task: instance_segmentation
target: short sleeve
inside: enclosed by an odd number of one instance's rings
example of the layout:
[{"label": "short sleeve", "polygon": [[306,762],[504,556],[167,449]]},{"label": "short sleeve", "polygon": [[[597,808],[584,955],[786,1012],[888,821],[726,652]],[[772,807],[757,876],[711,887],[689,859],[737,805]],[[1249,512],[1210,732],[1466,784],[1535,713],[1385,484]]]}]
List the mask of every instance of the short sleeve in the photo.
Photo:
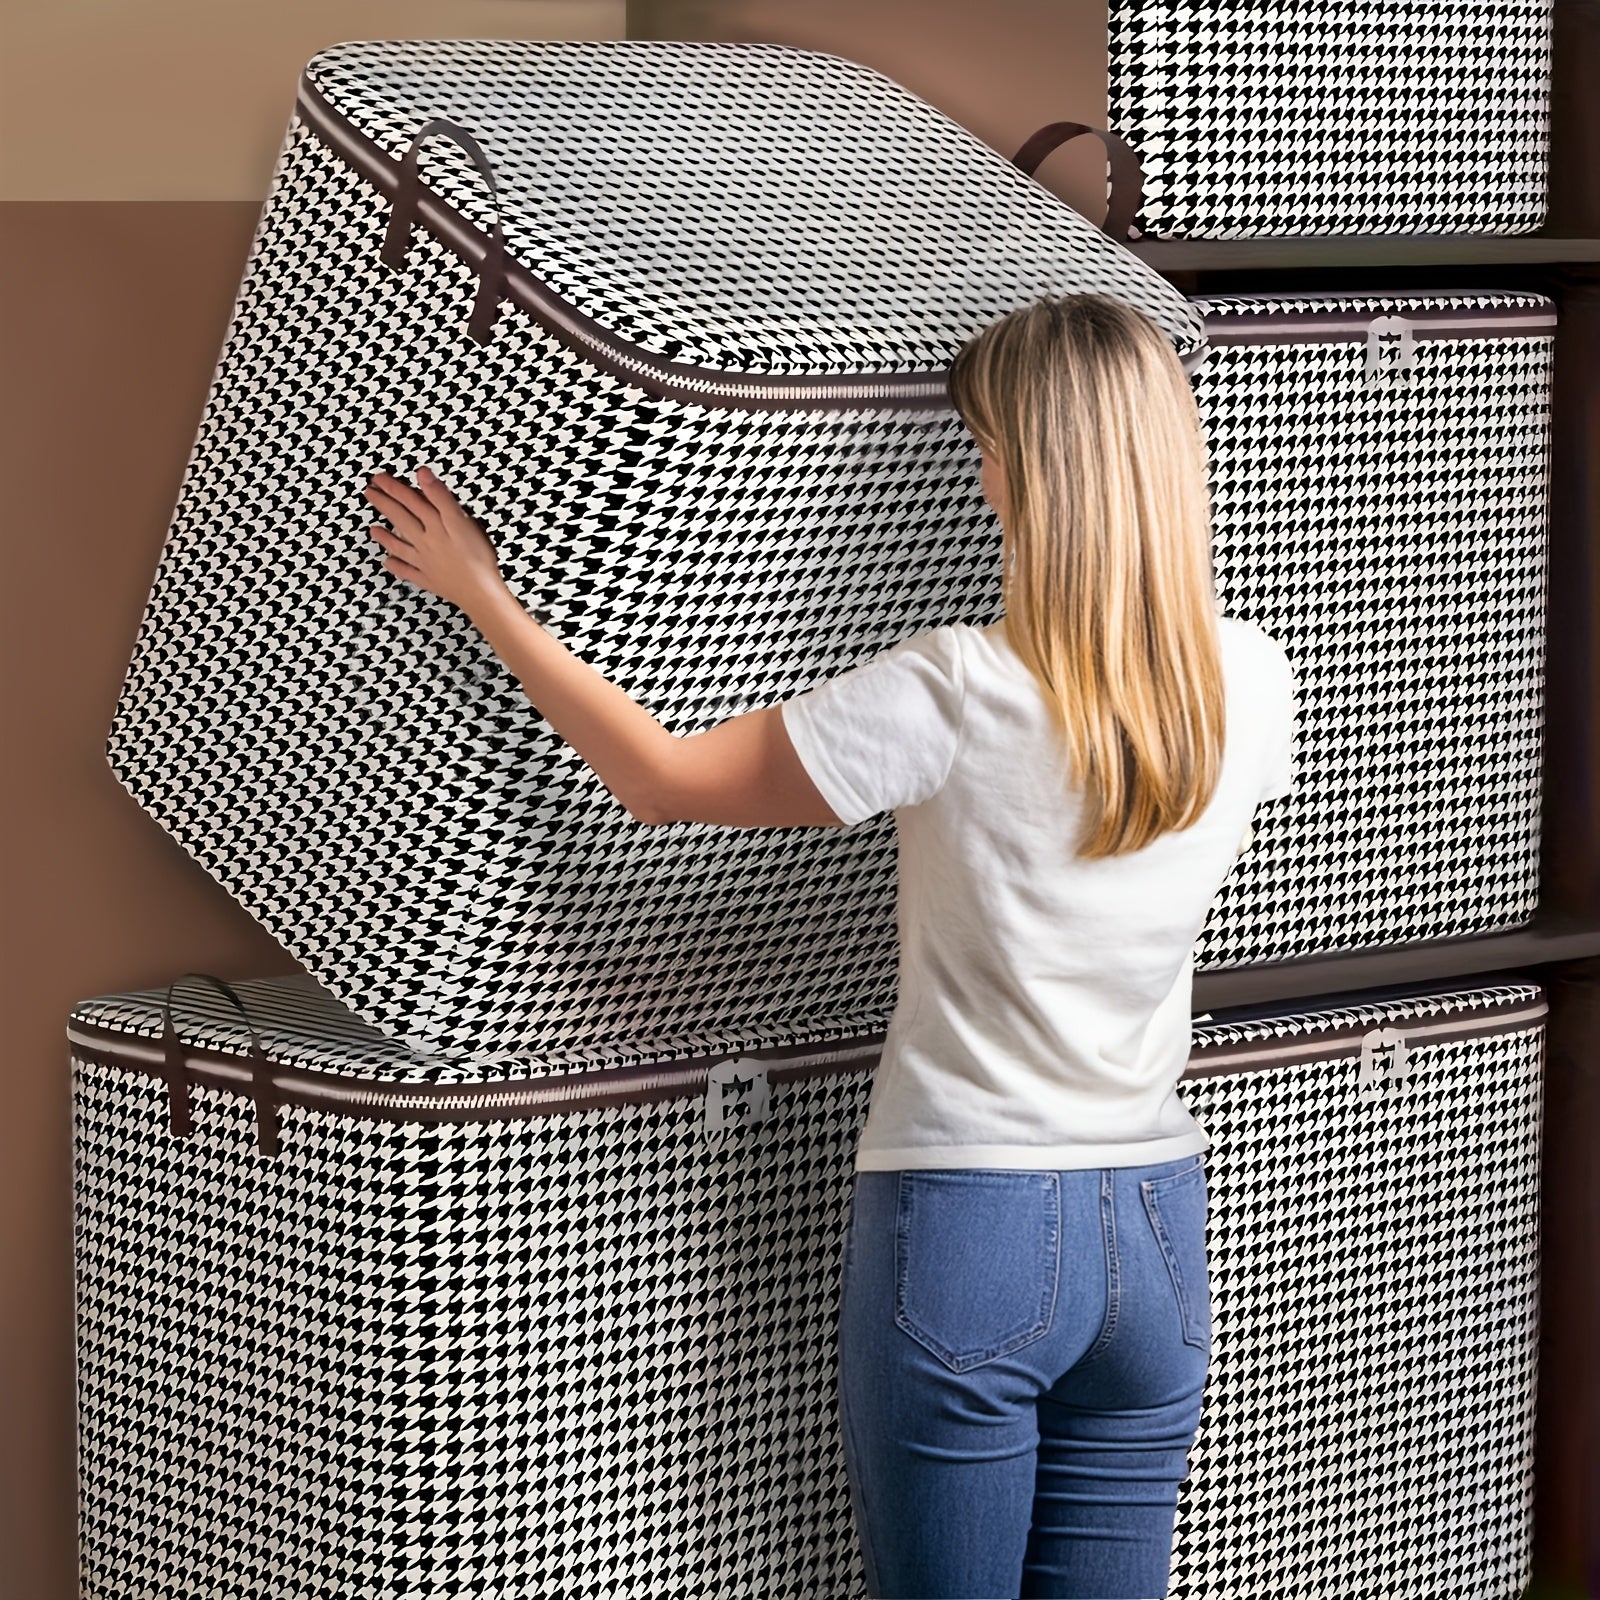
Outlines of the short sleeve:
[{"label": "short sleeve", "polygon": [[965,697],[965,670],[960,647],[959,623],[929,630],[906,640],[784,702],[780,709],[791,742],[814,784],[843,823],[854,824],[882,812],[921,803],[936,793],[947,779],[959,740]]},{"label": "short sleeve", "polygon": [[1271,702],[1272,724],[1266,748],[1267,754],[1259,800],[1266,800],[1284,797],[1292,792],[1294,777],[1294,747],[1298,713],[1298,685],[1287,657],[1279,648],[1281,671],[1277,679],[1277,689]]}]

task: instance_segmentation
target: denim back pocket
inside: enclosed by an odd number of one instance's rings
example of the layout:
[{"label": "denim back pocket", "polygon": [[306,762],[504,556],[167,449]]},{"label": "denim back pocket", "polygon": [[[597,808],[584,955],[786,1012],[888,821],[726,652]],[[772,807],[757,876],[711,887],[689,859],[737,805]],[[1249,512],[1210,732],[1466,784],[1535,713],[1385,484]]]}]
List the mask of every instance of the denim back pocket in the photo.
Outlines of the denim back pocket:
[{"label": "denim back pocket", "polygon": [[966,1169],[912,1169],[899,1174],[895,1250],[895,1320],[898,1326],[955,1372],[965,1372],[1014,1352],[1044,1335],[1053,1323],[1059,1266],[1060,1197],[1057,1173]]},{"label": "denim back pocket", "polygon": [[1140,1187],[1145,1209],[1174,1288],[1184,1342],[1202,1349],[1210,1348],[1212,1325],[1206,1233],[1207,1195],[1203,1162],[1179,1172],[1141,1181]]}]

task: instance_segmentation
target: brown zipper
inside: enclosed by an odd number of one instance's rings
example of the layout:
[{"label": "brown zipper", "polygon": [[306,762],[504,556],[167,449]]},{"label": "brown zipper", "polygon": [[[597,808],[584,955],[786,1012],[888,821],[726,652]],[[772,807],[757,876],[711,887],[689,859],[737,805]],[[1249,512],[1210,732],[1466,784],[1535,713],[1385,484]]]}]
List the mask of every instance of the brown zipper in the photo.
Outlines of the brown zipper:
[{"label": "brown zipper", "polygon": [[[740,1069],[762,1073],[768,1082],[786,1082],[863,1070],[877,1063],[887,1033],[880,1031],[819,1050],[804,1046],[665,1061],[542,1078],[494,1080],[462,1084],[413,1084],[398,1088],[391,1080],[367,1079],[270,1063],[265,1086],[272,1102],[338,1110],[363,1119],[429,1122],[495,1120],[511,1117],[550,1115],[701,1094],[717,1076],[737,1076]],[[241,1092],[254,1094],[260,1082],[254,1029],[246,1017],[253,1048],[246,1054],[145,1038],[73,1018],[67,1032],[75,1054],[85,1060],[133,1072]],[[188,1132],[186,1111],[173,1112],[173,1132]]]},{"label": "brown zipper", "polygon": [[[1547,999],[1509,1000],[1490,1006],[1464,1006],[1444,1018],[1417,1023],[1363,1024],[1316,1035],[1242,1044],[1225,1042],[1195,1047],[1183,1076],[1197,1078],[1290,1063],[1308,1063],[1356,1055],[1362,1060],[1363,1086],[1373,1082],[1378,1056],[1390,1052],[1395,1068],[1394,1076],[1401,1076],[1408,1047],[1464,1035],[1476,1040],[1520,1031],[1549,1013]],[[1386,1003],[1394,1009],[1404,1009],[1404,998]]]},{"label": "brown zipper", "polygon": [[[286,1066],[268,1061],[248,1014],[233,996],[252,1038],[248,1054],[181,1044],[170,1025],[160,1041],[69,1017],[68,1034],[75,1056],[86,1062],[168,1080],[173,1133],[188,1134],[187,1086],[192,1083],[252,1095],[256,1100],[259,1147],[269,1155],[276,1151],[275,1105],[290,1104],[341,1112],[359,1119],[424,1123],[510,1120],[708,1094],[713,1083],[748,1087],[863,1071],[877,1065],[887,1033],[877,1032],[822,1049],[805,1046],[650,1063],[543,1079],[409,1085]],[[1413,1025],[1361,1023],[1319,1034],[1243,1043],[1224,1041],[1192,1047],[1184,1079],[1358,1056],[1362,1089],[1381,1089],[1385,1081],[1405,1076],[1408,1049],[1460,1035],[1483,1039],[1524,1029],[1548,1013],[1548,1001],[1513,999],[1491,1006],[1463,1006],[1443,1018]],[[710,1126],[734,1126],[741,1118],[714,1118],[708,1105]],[[1407,1002],[1402,996],[1389,1003],[1402,1011]]]},{"label": "brown zipper", "polygon": [[[1508,306],[1490,310],[1465,307],[1414,308],[1409,311],[1354,312],[1342,310],[1292,312],[1254,312],[1245,297],[1225,304],[1201,294],[1194,298],[1203,309],[1208,345],[1291,343],[1356,342],[1367,340],[1375,324],[1406,324],[1416,340],[1472,338],[1522,338],[1553,332],[1558,322],[1553,305]],[[1283,301],[1284,295],[1263,295],[1264,300]],[[1412,291],[1395,294],[1396,299],[1411,298]]]},{"label": "brown zipper", "polygon": [[[668,360],[620,338],[589,317],[505,252],[498,216],[493,236],[487,237],[453,207],[415,178],[416,145],[430,131],[447,133],[466,149],[493,190],[492,170],[474,140],[445,119],[435,119],[415,136],[405,157],[390,159],[359,131],[304,74],[297,89],[296,113],[322,142],[392,202],[391,233],[383,258],[395,267],[403,260],[404,242],[392,252],[395,222],[407,236],[413,216],[473,271],[481,283],[473,317],[474,335],[486,343],[494,303],[501,294],[592,364],[660,399],[754,409],[954,411],[948,392],[948,370],[800,375],[736,373]],[[1187,372],[1197,370],[1207,353],[1204,343],[1180,358]]]}]

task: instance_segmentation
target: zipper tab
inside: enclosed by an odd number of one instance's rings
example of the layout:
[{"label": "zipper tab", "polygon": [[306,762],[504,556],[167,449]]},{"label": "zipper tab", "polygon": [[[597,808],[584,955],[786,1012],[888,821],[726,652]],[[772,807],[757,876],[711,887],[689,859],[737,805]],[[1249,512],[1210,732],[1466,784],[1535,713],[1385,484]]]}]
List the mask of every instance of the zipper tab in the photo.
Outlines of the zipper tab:
[{"label": "zipper tab", "polygon": [[737,1127],[754,1125],[767,1121],[770,1109],[770,1092],[764,1061],[742,1056],[719,1062],[710,1068],[707,1075],[705,1124],[707,1135]]},{"label": "zipper tab", "polygon": [[[1413,1073],[1416,1068],[1407,1066],[1408,1058],[1404,1033],[1399,1028],[1385,1027],[1370,1030],[1362,1036],[1358,1090],[1381,1095],[1390,1084]],[[1380,1073],[1377,1058],[1380,1051],[1390,1052],[1388,1075]]]},{"label": "zipper tab", "polygon": [[1375,317],[1368,326],[1367,341],[1366,381],[1369,387],[1376,387],[1388,376],[1409,374],[1416,365],[1414,324],[1398,314]]}]

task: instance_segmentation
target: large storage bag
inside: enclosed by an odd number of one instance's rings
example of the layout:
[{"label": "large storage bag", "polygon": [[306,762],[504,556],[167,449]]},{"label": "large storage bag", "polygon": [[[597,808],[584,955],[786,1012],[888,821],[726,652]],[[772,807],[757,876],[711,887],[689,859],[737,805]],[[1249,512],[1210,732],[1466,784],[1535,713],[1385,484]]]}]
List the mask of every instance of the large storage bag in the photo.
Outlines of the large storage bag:
[{"label": "large storage bag", "polygon": [[[509,1062],[463,1071],[407,1054],[305,977],[223,983],[193,974],[174,986],[85,998],[70,1013],[84,1600],[426,1596],[632,1600],[641,1594],[799,1600],[864,1592],[837,1424],[837,1293],[852,1164],[882,1033],[739,1057],[653,1062],[622,1055],[578,1072]],[[1513,974],[1463,987],[1377,991],[1197,1019],[1183,1097],[1206,1130],[1212,1350],[1204,1412],[1178,1505],[1170,1594],[1178,1600],[1273,1594],[1344,1600],[1353,1595],[1518,1596],[1527,1577],[1531,1532],[1544,993]]]},{"label": "large storage bag", "polygon": [[1441,295],[1212,296],[1195,303],[1205,313],[1209,355],[1194,381],[1212,461],[1213,564],[1222,611],[1251,618],[1285,646],[1297,678],[1296,782],[1292,794],[1261,805],[1255,839],[1222,888],[1196,944],[1196,969],[1469,936],[1527,925],[1538,907],[1545,672],[1551,383],[1556,311],[1548,299],[1516,291]]},{"label": "large storage bag", "polygon": [[373,471],[433,466],[495,541],[508,585],[553,634],[681,734],[786,698],[930,626],[997,615],[1001,533],[979,489],[979,451],[947,401],[946,366],[979,326],[1041,295],[1097,288],[1154,316],[1186,358],[1201,354],[1200,317],[1172,287],[974,135],[882,74],[835,56],[768,44],[486,40],[353,41],[330,46],[307,64],[109,732],[108,761],[127,791],[320,981],[373,1025],[441,1053],[526,1047],[569,1066],[635,1051],[737,1050],[884,1026],[895,995],[894,836],[887,816],[851,833],[639,825],[541,715],[460,610],[383,569],[362,489]]}]

